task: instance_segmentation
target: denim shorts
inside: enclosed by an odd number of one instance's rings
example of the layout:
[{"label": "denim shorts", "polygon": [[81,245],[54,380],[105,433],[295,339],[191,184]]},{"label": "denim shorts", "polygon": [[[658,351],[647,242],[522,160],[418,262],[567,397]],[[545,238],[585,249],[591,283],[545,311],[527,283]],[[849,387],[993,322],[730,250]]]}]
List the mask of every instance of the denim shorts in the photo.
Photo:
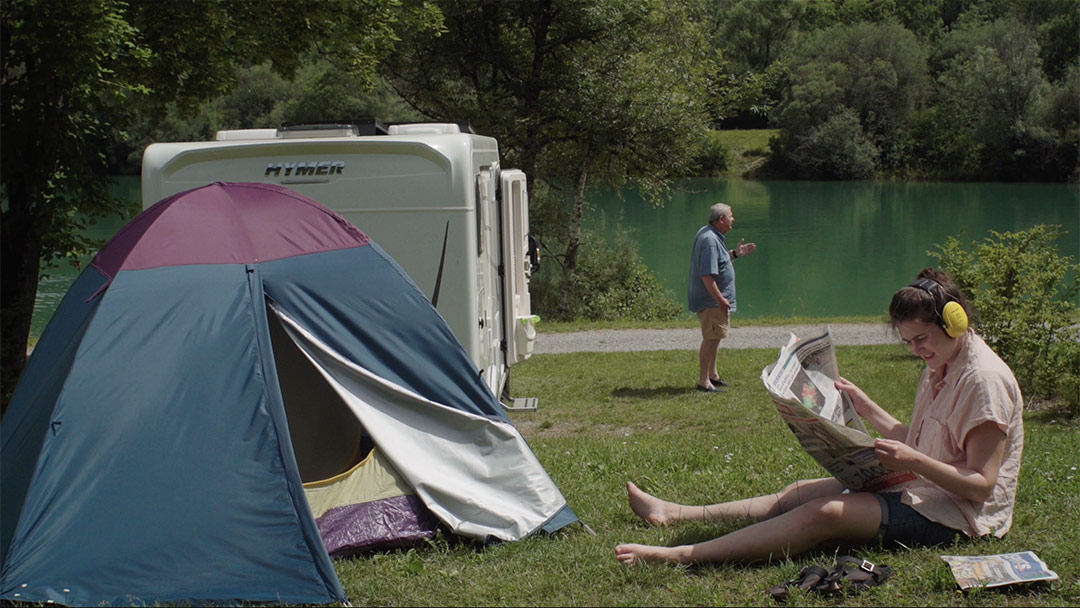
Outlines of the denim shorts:
[{"label": "denim shorts", "polygon": [[885,547],[921,545],[929,547],[950,544],[963,537],[965,533],[930,520],[908,505],[901,502],[901,492],[874,493],[882,508],[882,523],[877,537]]}]

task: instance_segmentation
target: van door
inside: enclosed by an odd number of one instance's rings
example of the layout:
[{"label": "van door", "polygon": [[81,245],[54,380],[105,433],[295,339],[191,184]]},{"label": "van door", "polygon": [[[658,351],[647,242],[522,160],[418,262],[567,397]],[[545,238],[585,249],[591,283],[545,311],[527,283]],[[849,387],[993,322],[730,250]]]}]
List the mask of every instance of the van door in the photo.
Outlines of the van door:
[{"label": "van door", "polygon": [[529,287],[532,265],[529,248],[528,199],[525,174],[519,170],[503,170],[500,174],[502,244],[504,316],[506,343],[506,358],[508,366],[529,358],[532,354],[536,336],[535,323],[538,319],[532,314]]},{"label": "van door", "polygon": [[499,351],[501,338],[498,334],[502,322],[498,272],[498,259],[501,254],[498,247],[497,202],[492,168],[485,167],[479,170],[477,181],[476,217],[477,227],[477,306],[479,334],[479,366],[489,387],[496,395],[500,394],[505,373]]}]

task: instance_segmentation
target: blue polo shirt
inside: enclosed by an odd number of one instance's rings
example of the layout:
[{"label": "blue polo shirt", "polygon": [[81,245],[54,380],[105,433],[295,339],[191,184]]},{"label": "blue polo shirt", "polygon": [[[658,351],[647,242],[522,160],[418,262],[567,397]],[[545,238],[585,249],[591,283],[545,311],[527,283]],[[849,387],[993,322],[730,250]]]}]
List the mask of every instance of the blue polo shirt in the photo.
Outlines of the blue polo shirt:
[{"label": "blue polo shirt", "polygon": [[712,226],[707,224],[700,229],[695,238],[691,258],[687,297],[689,310],[696,313],[708,307],[715,307],[719,305],[707,291],[701,277],[707,274],[713,275],[721,292],[731,305],[730,312],[735,313],[736,306],[735,273],[726,243],[724,235]]}]

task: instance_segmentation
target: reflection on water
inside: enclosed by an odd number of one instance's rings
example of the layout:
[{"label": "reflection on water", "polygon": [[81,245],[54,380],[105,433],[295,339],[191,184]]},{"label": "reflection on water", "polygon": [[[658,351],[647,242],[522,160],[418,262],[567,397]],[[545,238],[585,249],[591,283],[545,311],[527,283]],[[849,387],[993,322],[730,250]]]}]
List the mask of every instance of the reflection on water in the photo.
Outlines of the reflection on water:
[{"label": "reflection on water", "polygon": [[[1058,243],[1060,253],[1080,259],[1080,186],[1059,184],[931,183],[918,182],[815,182],[691,179],[661,208],[654,208],[632,193],[599,195],[591,202],[607,218],[606,229],[613,235],[616,222],[636,230],[642,258],[680,302],[684,303],[691,241],[698,228],[706,221],[707,209],[713,202],[728,202],[733,208],[737,222],[727,241],[732,248],[741,238],[758,243],[758,252],[736,263],[740,316],[829,316],[883,314],[893,291],[910,282],[917,272],[935,261],[927,254],[950,236],[960,236],[964,243],[986,239],[990,230],[1015,232],[1041,224],[1060,224],[1067,233]],[[38,337],[79,270],[63,263],[40,282],[31,336]],[[138,176],[118,179],[115,193],[132,201],[140,200]],[[88,232],[96,238],[107,239],[126,223],[115,217],[101,221]]]}]

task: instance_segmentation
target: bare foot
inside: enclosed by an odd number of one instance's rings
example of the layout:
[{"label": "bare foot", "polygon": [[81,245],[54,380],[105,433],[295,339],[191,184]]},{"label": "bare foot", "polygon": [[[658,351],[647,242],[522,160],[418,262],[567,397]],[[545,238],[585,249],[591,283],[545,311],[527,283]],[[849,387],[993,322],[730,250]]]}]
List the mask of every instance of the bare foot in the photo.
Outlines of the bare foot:
[{"label": "bare foot", "polygon": [[672,561],[677,562],[681,561],[679,556],[680,548],[676,547],[665,547],[635,544],[620,544],[615,549],[615,554],[618,561],[623,565],[630,566],[640,563],[648,563]]},{"label": "bare foot", "polygon": [[636,514],[650,524],[656,526],[661,526],[677,521],[680,507],[676,504],[661,500],[641,490],[633,482],[627,482],[627,490],[630,507]]}]

